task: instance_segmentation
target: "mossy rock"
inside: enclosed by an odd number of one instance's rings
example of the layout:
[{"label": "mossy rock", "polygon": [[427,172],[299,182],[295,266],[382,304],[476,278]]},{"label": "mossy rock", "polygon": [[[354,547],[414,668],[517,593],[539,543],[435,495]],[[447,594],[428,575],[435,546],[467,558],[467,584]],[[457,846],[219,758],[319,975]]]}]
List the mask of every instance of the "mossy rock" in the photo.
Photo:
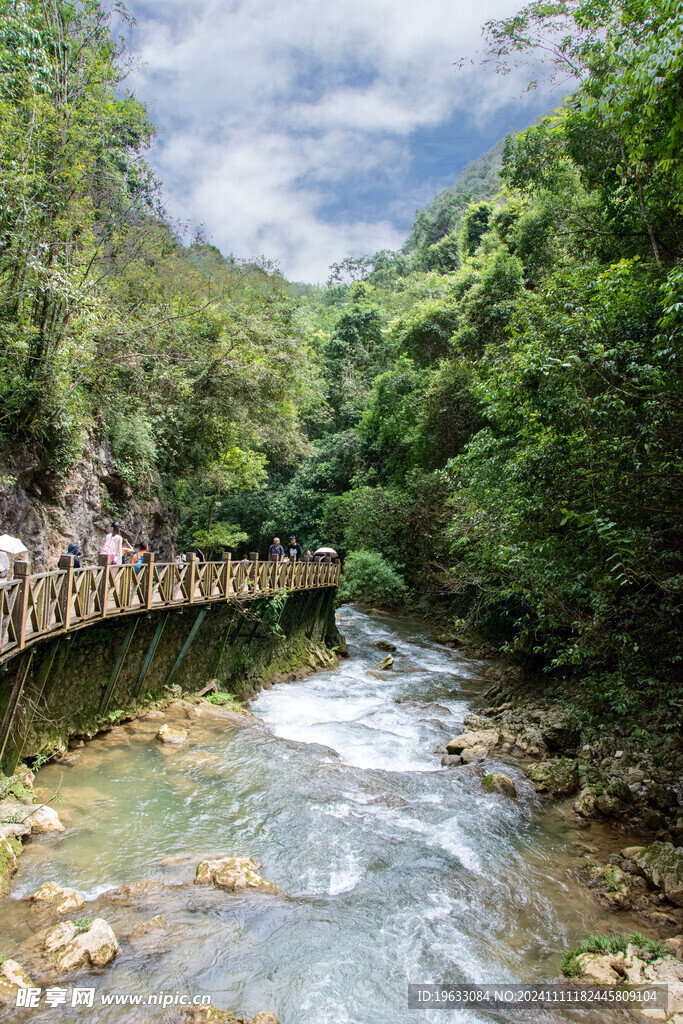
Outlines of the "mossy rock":
[{"label": "mossy rock", "polygon": [[528,775],[534,783],[537,791],[550,793],[556,796],[567,796],[573,794],[578,788],[578,774],[576,762],[568,758],[555,758],[542,761],[528,768]]},{"label": "mossy rock", "polygon": [[501,773],[492,773],[485,777],[482,784],[485,791],[491,793],[498,793],[507,797],[512,798],[517,797],[517,792],[515,784],[513,780],[507,776]]}]

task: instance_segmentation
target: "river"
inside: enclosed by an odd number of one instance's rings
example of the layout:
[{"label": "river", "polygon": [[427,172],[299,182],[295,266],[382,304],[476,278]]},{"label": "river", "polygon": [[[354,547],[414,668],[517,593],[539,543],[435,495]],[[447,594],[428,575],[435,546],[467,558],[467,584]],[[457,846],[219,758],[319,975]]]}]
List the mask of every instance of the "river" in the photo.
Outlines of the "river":
[{"label": "river", "polygon": [[[494,766],[515,778],[518,800],[483,793],[480,768],[443,769],[433,748],[458,732],[473,696],[482,690],[483,665],[434,641],[426,626],[416,621],[375,616],[345,605],[339,624],[349,643],[350,658],[337,669],[264,691],[252,706],[256,719],[244,729],[204,720],[192,724],[189,746],[163,749],[149,734],[125,726],[82,747],[83,758],[72,767],[45,766],[37,781],[47,790],[60,786],[68,832],[62,837],[31,841],[23,853],[12,896],[27,896],[48,879],[74,887],[92,901],[107,889],[142,878],[163,880],[167,887],[148,892],[139,912],[162,913],[169,926],[160,949],[136,949],[124,943],[114,965],[87,982],[102,991],[210,993],[214,1004],[250,1015],[273,1009],[284,1024],[389,1024],[503,1021],[608,1021],[608,1014],[526,1008],[521,1016],[486,1007],[445,1011],[409,1011],[406,1007],[407,982],[538,982],[558,976],[560,952],[586,930],[604,924],[605,912],[575,878],[586,839],[557,808],[541,803],[521,771],[506,763]],[[197,861],[209,854],[250,854],[263,862],[262,874],[286,894],[285,899],[256,893],[235,895],[189,887]],[[14,899],[6,915],[2,951],[9,954],[7,927],[20,942],[34,926],[25,902]],[[381,638],[396,644],[394,668],[375,678],[366,669],[384,655],[373,645]],[[73,1009],[32,1009],[30,1021],[73,1020]],[[103,911],[102,898],[93,906],[117,928],[124,926],[120,900]],[[111,1007],[98,1010],[98,1022],[133,1020],[129,1010]],[[150,1013],[139,1020],[172,1019]]]}]

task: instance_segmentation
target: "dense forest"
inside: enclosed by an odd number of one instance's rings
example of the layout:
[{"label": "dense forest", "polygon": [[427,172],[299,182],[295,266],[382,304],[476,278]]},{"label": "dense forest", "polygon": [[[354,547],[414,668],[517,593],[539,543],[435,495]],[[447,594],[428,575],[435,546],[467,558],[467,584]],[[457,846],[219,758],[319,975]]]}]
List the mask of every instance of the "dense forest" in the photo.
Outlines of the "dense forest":
[{"label": "dense forest", "polygon": [[98,1],[0,0],[0,450],[7,477],[28,458],[52,476],[66,475],[92,438],[105,438],[118,472],[105,500],[123,522],[131,493],[160,493],[168,513],[168,534],[183,548],[262,550],[272,535],[295,532],[306,548],[330,542],[345,556],[344,597],[435,610],[460,637],[476,635],[548,678],[568,680],[590,714],[676,728],[680,703],[681,492],[683,277],[683,3],[659,0],[533,2],[514,18],[485,26],[486,59],[501,71],[527,57],[535,69],[540,51],[569,98],[519,136],[505,140],[420,213],[402,250],[349,258],[332,267],[326,287],[289,283],[266,260],[247,262],[220,253],[200,232],[190,243],[164,213],[163,193],[144,156],[155,131],[143,106],[126,89],[126,54]]}]

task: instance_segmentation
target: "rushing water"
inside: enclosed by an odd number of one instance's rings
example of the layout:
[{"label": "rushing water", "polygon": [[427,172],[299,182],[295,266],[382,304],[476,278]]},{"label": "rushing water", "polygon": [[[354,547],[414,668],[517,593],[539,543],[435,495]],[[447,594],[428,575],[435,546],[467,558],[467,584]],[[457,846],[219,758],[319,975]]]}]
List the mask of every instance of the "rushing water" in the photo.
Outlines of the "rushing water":
[{"label": "rushing water", "polygon": [[[110,887],[149,877],[167,883],[133,907],[139,921],[161,912],[170,925],[160,949],[138,949],[124,943],[115,964],[88,983],[103,991],[208,993],[218,1007],[232,1007],[248,1015],[271,1008],[285,1024],[387,1024],[512,1020],[510,1012],[484,1008],[435,1012],[406,1010],[407,982],[537,982],[558,975],[559,951],[601,920],[600,907],[575,881],[578,836],[556,811],[542,808],[525,778],[511,765],[497,765],[517,781],[518,801],[482,792],[481,768],[442,769],[433,748],[458,731],[470,699],[482,689],[482,666],[431,640],[423,625],[343,608],[341,624],[352,656],[337,669],[264,692],[252,706],[257,719],[245,729],[205,720],[190,723],[190,745],[168,749],[151,740],[158,722],[140,723],[88,744],[75,767],[48,766],[39,773],[42,787],[61,785],[68,831],[64,837],[31,842],[22,856],[12,895],[25,897],[48,879],[77,888],[91,901]],[[288,894],[283,898],[254,893],[234,895],[187,886],[197,861],[210,854],[251,854],[263,862],[262,874]],[[608,1016],[527,1008],[518,1021],[606,1021]],[[366,670],[383,655],[373,645],[382,637],[397,644],[394,669],[376,678]],[[6,919],[19,943],[34,928],[26,903],[17,901]],[[73,1020],[73,1011],[46,1008],[31,1011],[31,1021]],[[92,909],[126,931],[120,900]],[[131,1021],[130,1009],[99,1009],[97,1021]],[[171,1020],[169,1013],[149,1014],[139,1020]],[[4,934],[1,949],[8,954],[14,947]]]}]

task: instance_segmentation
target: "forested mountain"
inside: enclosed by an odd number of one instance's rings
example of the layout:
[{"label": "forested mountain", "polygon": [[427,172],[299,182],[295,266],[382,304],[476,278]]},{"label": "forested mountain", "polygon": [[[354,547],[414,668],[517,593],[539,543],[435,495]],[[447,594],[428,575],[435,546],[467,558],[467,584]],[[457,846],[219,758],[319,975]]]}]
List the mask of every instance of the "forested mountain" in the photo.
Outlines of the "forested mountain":
[{"label": "forested mountain", "polygon": [[423,210],[417,210],[413,227],[404,247],[404,252],[411,252],[438,242],[441,238],[457,229],[466,209],[473,201],[483,199],[490,200],[501,190],[501,175],[506,141],[502,138],[491,150],[467,166],[458,177],[453,185],[439,193]]},{"label": "forested mountain", "polygon": [[683,326],[683,116],[681,102],[683,4],[666,1],[529,5],[517,18],[488,26],[491,52],[500,61],[547,36],[560,73],[576,75],[576,90],[557,112],[496,148],[419,214],[404,250],[348,259],[333,267],[327,288],[289,286],[272,267],[226,258],[201,237],[187,245],[164,215],[161,191],[143,157],[154,130],[143,107],[125,91],[124,62],[98,4],[2,3],[0,7],[0,386],[4,486],[30,471],[34,479],[62,481],[93,439],[105,444],[114,462],[101,497],[108,511],[124,518],[131,496],[161,494],[169,531],[181,547],[263,549],[270,536],[295,532],[306,548],[329,541],[346,556],[346,595],[367,600],[415,605],[425,595],[458,633],[476,633],[536,670],[572,680],[595,715],[660,716],[667,701],[679,701],[681,557],[681,330]]}]

